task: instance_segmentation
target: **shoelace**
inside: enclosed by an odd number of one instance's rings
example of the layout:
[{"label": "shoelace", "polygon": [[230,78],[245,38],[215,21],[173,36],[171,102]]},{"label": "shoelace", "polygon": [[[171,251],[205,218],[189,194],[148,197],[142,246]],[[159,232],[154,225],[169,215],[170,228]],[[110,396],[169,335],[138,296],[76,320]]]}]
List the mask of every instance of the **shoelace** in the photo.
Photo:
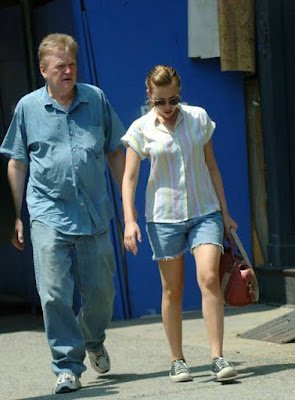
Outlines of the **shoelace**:
[{"label": "shoelace", "polygon": [[73,375],[69,373],[64,373],[58,378],[57,383],[59,384],[67,380],[72,381],[70,382],[74,382],[74,380],[75,380]]},{"label": "shoelace", "polygon": [[103,351],[104,352],[98,353],[96,355],[96,362],[97,362],[102,358],[106,360],[107,362],[108,358],[107,354]]},{"label": "shoelace", "polygon": [[226,361],[225,360],[223,357],[220,357],[216,359],[215,358],[214,362],[216,366],[220,369],[222,369],[222,368],[230,366],[228,362]]},{"label": "shoelace", "polygon": [[176,360],[174,363],[174,369],[176,374],[184,372],[187,372],[187,367],[184,361],[182,360]]},{"label": "shoelace", "polygon": [[102,349],[98,352],[93,353],[97,359],[98,358],[103,357],[107,357],[107,355],[105,350],[104,348]]}]

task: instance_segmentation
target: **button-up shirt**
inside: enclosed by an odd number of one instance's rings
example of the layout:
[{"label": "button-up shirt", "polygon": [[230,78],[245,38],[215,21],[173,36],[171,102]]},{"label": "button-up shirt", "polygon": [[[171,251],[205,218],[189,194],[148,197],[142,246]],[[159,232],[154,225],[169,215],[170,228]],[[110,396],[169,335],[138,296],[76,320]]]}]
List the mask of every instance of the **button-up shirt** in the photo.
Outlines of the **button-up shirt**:
[{"label": "button-up shirt", "polygon": [[143,159],[148,157],[151,163],[149,177],[146,190],[146,222],[174,223],[188,220],[220,210],[219,202],[211,180],[210,174],[205,161],[204,147],[210,139],[215,128],[215,124],[209,117],[206,111],[199,107],[179,105],[179,113],[173,130],[167,128],[159,123],[154,108],[145,116],[135,120],[121,140],[125,146],[129,146]]},{"label": "button-up shirt", "polygon": [[13,159],[29,165],[29,175],[26,198],[31,221],[38,220],[59,231],[66,234],[89,235],[106,230],[113,213],[108,195],[105,174],[105,154],[115,151],[121,144],[120,139],[125,131],[123,126],[102,91],[95,86],[78,83],[75,87],[75,97],[70,107],[67,111],[49,96],[46,87],[37,90],[25,96],[19,101],[9,128],[1,147],[0,152]]}]

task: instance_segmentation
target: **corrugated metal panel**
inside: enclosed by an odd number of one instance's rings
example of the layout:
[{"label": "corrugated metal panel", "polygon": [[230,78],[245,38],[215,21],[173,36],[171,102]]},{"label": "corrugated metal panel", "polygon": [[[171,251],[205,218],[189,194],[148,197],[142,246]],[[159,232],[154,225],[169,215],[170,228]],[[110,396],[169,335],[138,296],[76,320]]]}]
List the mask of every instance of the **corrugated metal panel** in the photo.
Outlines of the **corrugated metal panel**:
[{"label": "corrugated metal panel", "polygon": [[259,340],[267,341],[280,344],[290,343],[295,341],[295,311],[294,311],[263,324],[240,335],[239,336],[243,338]]}]

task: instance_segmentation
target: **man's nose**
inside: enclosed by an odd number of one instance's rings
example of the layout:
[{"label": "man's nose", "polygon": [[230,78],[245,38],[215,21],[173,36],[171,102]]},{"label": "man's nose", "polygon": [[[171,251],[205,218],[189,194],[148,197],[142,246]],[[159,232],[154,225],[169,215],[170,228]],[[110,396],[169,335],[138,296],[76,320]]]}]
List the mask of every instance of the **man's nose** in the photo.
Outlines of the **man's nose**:
[{"label": "man's nose", "polygon": [[70,65],[67,65],[64,72],[67,73],[71,73],[72,69]]}]

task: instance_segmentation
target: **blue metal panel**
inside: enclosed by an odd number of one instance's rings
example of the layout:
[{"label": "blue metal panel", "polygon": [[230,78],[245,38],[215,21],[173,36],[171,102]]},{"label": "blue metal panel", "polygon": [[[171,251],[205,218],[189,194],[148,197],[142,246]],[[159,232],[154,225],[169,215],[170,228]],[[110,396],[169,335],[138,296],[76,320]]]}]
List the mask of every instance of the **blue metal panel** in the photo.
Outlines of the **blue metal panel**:
[{"label": "blue metal panel", "polygon": [[[217,125],[213,140],[217,159],[224,178],[224,184],[230,211],[239,224],[239,233],[247,251],[251,254],[251,243],[246,140],[242,73],[221,73],[219,59],[203,60],[192,60],[187,57],[187,9],[185,4],[176,0],[152,0],[148,2],[141,0],[132,2],[126,1],[104,1],[84,0],[96,69],[99,75],[99,83],[127,128],[132,121],[141,115],[140,106],[144,105],[146,99],[144,81],[149,70],[156,64],[174,65],[182,77],[182,99],[190,104],[203,106]],[[143,162],[141,169],[136,199],[136,204],[139,211],[139,222],[143,235],[143,242],[140,246],[139,254],[135,257],[127,253],[129,296],[132,317],[160,312],[161,293],[159,276],[156,264],[151,261],[151,252],[145,232],[144,207],[144,195],[149,167],[148,162]],[[196,284],[193,258],[188,254],[186,258],[186,266],[184,304],[184,310],[201,308],[200,292]]]},{"label": "blue metal panel", "polygon": [[[106,171],[106,175],[109,195],[114,205],[115,217],[110,224],[111,239],[114,247],[114,252],[117,268],[114,277],[114,281],[116,292],[113,319],[125,319],[130,317],[128,298],[126,288],[127,290],[124,267],[125,260],[119,233],[121,229],[121,223],[118,214],[118,203],[122,204],[115,190],[113,181],[107,168]],[[74,0],[73,3],[73,8],[76,18],[75,22],[77,39],[79,37],[80,52],[79,59],[80,73],[80,77],[82,81],[93,84],[98,86],[98,75],[94,64],[94,60],[92,52],[92,43],[89,36],[89,28],[87,18],[85,13],[81,8],[80,1]]]}]

